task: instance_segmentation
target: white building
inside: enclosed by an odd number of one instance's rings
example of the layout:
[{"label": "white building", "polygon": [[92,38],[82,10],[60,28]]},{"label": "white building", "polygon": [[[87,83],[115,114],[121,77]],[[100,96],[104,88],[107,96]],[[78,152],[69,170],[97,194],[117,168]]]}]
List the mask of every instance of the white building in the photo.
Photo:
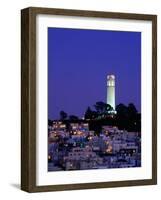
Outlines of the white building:
[{"label": "white building", "polygon": [[71,152],[69,152],[68,156],[64,157],[64,161],[65,167],[66,170],[81,169],[88,169],[97,168],[97,166],[103,163],[103,159],[96,155],[96,153],[92,151],[92,148],[88,146],[84,147],[86,148],[81,148],[79,147],[73,148]]}]

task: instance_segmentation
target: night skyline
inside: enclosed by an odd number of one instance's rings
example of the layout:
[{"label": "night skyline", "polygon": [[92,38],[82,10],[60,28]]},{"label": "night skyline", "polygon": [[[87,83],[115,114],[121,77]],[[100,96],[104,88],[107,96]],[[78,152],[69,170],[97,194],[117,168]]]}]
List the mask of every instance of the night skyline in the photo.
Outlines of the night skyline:
[{"label": "night skyline", "polygon": [[116,78],[116,105],[122,103],[126,105],[133,102],[140,113],[141,107],[141,32],[135,32],[112,31],[96,30],[68,29],[64,28],[48,28],[48,115],[49,119],[54,119],[59,118],[59,113],[62,109],[70,115],[74,115],[82,117],[88,106],[93,106],[98,101],[106,102],[106,78],[108,74],[114,74]]}]

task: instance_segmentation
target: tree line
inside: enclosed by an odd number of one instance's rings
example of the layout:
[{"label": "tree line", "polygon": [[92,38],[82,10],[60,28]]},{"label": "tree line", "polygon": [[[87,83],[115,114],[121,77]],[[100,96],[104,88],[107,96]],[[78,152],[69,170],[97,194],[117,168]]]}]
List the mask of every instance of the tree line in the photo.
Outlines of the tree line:
[{"label": "tree line", "polygon": [[[90,128],[98,132],[101,129],[102,125],[113,125],[118,126],[119,129],[125,129],[131,131],[141,131],[141,115],[137,110],[134,104],[130,102],[127,106],[121,103],[116,106],[116,112],[117,113],[111,112],[115,110],[109,105],[101,101],[99,101],[94,104],[93,109],[89,106],[87,108],[84,115],[84,119],[82,119],[88,121]],[[63,121],[74,122],[72,121],[78,122],[81,120],[78,116],[72,115],[68,115],[64,110],[60,111],[60,120]]]}]

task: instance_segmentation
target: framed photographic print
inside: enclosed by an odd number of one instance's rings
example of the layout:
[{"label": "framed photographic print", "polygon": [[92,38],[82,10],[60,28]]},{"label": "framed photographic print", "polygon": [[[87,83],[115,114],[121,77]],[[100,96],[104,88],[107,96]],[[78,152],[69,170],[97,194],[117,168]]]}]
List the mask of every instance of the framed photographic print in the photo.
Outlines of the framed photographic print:
[{"label": "framed photographic print", "polygon": [[157,15],[119,13],[43,8],[35,8],[31,7],[21,10],[21,63],[22,69],[21,106],[22,110],[21,149],[21,189],[30,192],[84,189],[131,186],[157,184],[157,63]]}]

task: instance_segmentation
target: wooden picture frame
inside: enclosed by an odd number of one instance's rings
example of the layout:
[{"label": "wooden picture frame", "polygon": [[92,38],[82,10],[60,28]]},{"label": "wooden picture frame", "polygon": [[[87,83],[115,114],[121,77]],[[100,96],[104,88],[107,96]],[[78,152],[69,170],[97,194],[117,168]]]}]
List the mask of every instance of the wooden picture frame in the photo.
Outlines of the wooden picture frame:
[{"label": "wooden picture frame", "polygon": [[[129,186],[148,185],[152,185],[157,184],[157,15],[138,14],[124,13],[102,12],[93,11],[71,10],[48,8],[41,8],[31,7],[22,10],[21,13],[21,189],[28,192],[41,192],[50,191],[69,190],[86,189],[103,188],[118,187]],[[36,72],[37,74],[36,65],[36,17],[41,14],[42,15],[50,15],[73,16],[90,18],[119,19],[148,21],[152,22],[152,131],[152,178],[149,179],[135,180],[111,181],[107,182],[99,182],[85,183],[69,184],[47,185],[37,186],[36,181],[36,139],[37,141],[36,132]]]}]

